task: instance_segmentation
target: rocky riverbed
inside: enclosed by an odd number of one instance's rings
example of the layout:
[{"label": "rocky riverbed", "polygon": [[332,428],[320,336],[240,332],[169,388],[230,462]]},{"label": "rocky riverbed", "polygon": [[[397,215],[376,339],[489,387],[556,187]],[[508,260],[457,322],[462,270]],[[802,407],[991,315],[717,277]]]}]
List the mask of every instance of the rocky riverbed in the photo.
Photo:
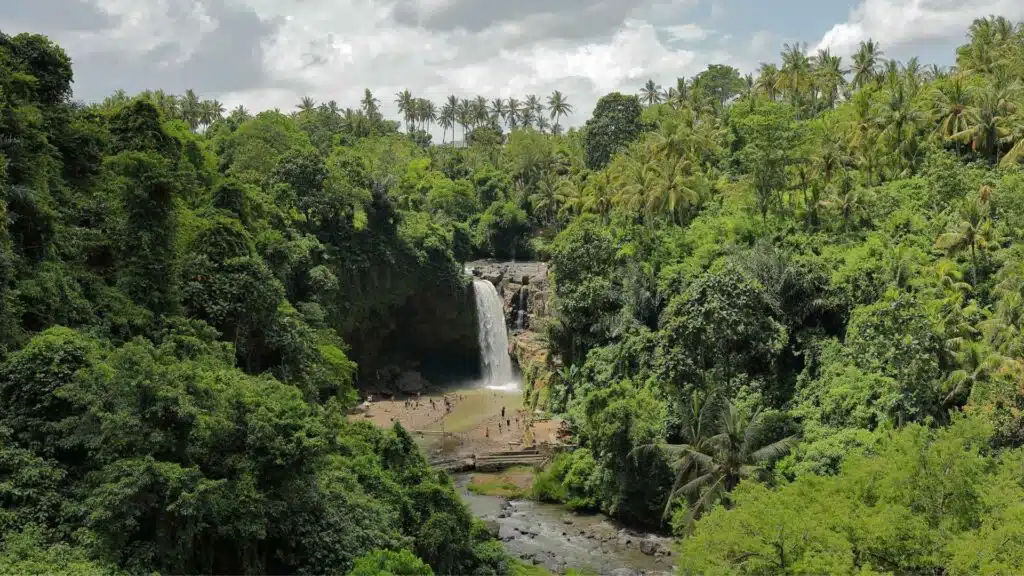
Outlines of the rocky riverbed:
[{"label": "rocky riverbed", "polygon": [[661,536],[636,532],[617,525],[603,515],[581,515],[572,513],[559,506],[524,500],[514,500],[471,493],[466,488],[470,479],[469,475],[458,475],[456,484],[464,501],[470,506],[474,514],[486,522],[494,535],[501,540],[510,554],[524,561],[542,565],[551,571],[562,573],[569,567],[603,575],[623,576],[640,575],[667,575],[672,573],[674,563],[671,548],[672,540]]}]

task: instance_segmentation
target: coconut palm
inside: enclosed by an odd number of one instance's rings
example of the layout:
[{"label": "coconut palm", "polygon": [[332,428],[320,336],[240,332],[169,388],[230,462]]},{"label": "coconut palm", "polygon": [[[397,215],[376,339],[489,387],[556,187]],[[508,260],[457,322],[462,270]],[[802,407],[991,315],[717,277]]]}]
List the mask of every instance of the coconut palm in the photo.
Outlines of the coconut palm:
[{"label": "coconut palm", "polygon": [[823,49],[818,52],[814,59],[814,79],[818,89],[823,97],[827,108],[833,109],[842,89],[847,83],[845,76],[847,71],[842,68],[842,57],[832,55],[828,49]]},{"label": "coconut palm", "polygon": [[416,114],[415,104],[415,100],[410,91],[406,89],[396,94],[395,102],[397,105],[399,114],[401,114],[406,124],[407,133],[411,133],[413,129],[412,124]]},{"label": "coconut palm", "polygon": [[184,96],[181,101],[181,117],[189,126],[192,131],[195,131],[199,126],[201,114],[201,103],[195,92],[191,89],[187,89]]},{"label": "coconut palm", "polygon": [[548,108],[551,119],[554,121],[556,128],[559,126],[561,117],[569,115],[573,112],[573,107],[567,100],[563,94],[556,89],[548,98]]},{"label": "coconut palm", "polygon": [[993,241],[995,232],[990,219],[990,203],[980,196],[964,199],[961,205],[959,213],[960,219],[954,224],[953,229],[939,236],[935,244],[937,248],[945,250],[952,254],[966,250],[970,253],[972,272],[972,286],[978,286],[978,262],[979,252],[984,252]]},{"label": "coconut palm", "polygon": [[779,84],[780,76],[778,67],[773,63],[761,63],[759,70],[759,74],[755,85],[757,89],[771,100],[776,100],[779,90]]},{"label": "coconut palm", "polygon": [[417,104],[418,120],[424,124],[427,131],[429,131],[432,126],[438,119],[438,111],[435,105],[431,100],[425,98],[421,98],[416,100]]},{"label": "coconut palm", "polygon": [[313,111],[316,107],[316,102],[312,97],[308,96],[304,96],[296,106],[300,113]]},{"label": "coconut palm", "polygon": [[550,122],[547,117],[541,115],[536,117],[536,126],[538,130],[542,133],[546,133],[551,127]]},{"label": "coconut palm", "polygon": [[851,83],[855,89],[863,87],[875,81],[878,76],[878,69],[881,63],[884,62],[883,55],[880,45],[871,38],[866,41],[861,41],[858,50],[853,56],[853,64],[851,70],[853,77]]},{"label": "coconut palm", "polygon": [[526,97],[526,100],[524,106],[533,112],[534,118],[542,116],[545,109],[539,98],[535,94],[531,94]]},{"label": "coconut palm", "polygon": [[794,104],[801,104],[805,96],[811,91],[813,78],[811,62],[806,53],[806,45],[799,43],[794,44],[784,44],[782,55],[783,66],[780,71],[778,85],[782,92],[787,95]]},{"label": "coconut palm", "polygon": [[474,126],[486,125],[490,118],[489,104],[485,96],[477,96],[473,101],[472,111],[473,109],[472,119]]},{"label": "coconut palm", "polygon": [[372,121],[379,118],[379,108],[380,102],[367,87],[364,91],[364,95],[361,101],[361,108],[366,116]]},{"label": "coconut palm", "polygon": [[587,180],[584,195],[582,210],[588,213],[597,215],[601,218],[603,223],[607,224],[608,218],[614,202],[613,183],[609,171],[605,170],[590,176]]},{"label": "coconut palm", "polygon": [[765,478],[769,465],[788,453],[798,442],[796,435],[763,445],[759,445],[764,433],[759,410],[747,419],[732,402],[726,402],[722,409],[717,409],[714,402],[695,392],[691,398],[690,406],[684,417],[683,435],[686,443],[677,445],[664,444],[643,446],[633,451],[634,457],[657,449],[673,458],[676,471],[676,480],[668,495],[663,515],[667,517],[673,502],[681,495],[688,497],[690,505],[684,520],[686,530],[718,501],[728,501],[728,494],[745,478]]},{"label": "coconut palm", "polygon": [[975,385],[985,381],[1005,363],[1007,359],[992,351],[985,343],[969,341],[962,341],[955,355],[959,368],[950,373],[944,384],[943,396],[940,402],[941,407],[947,410],[963,403]]},{"label": "coconut palm", "polygon": [[507,100],[506,109],[506,117],[508,124],[510,130],[515,128],[519,125],[520,117],[521,104],[518,99],[511,97]]},{"label": "coconut palm", "polygon": [[970,98],[963,75],[958,74],[931,93],[932,118],[936,123],[936,134],[943,139],[952,139],[955,134],[961,133],[968,129],[967,116],[967,110],[970,104]]},{"label": "coconut palm", "polygon": [[439,116],[439,124],[443,127],[442,144],[444,144],[446,140],[447,131],[452,128],[453,138],[454,141],[454,130],[456,113],[455,108],[449,100],[441,108]]},{"label": "coconut palm", "polygon": [[966,128],[953,135],[953,138],[971,143],[972,149],[994,162],[999,162],[1000,145],[1009,134],[1008,125],[1011,109],[1011,104],[1007,97],[1006,91],[1001,91],[991,86],[986,86],[974,93],[974,104],[966,109]]},{"label": "coconut palm", "polygon": [[645,102],[649,106],[660,103],[662,98],[661,91],[661,87],[655,83],[653,79],[649,79],[640,91],[641,101]]},{"label": "coconut palm", "polygon": [[474,103],[467,99],[461,99],[456,109],[456,117],[458,124],[462,127],[463,133],[463,142],[465,145],[468,130],[474,119]]},{"label": "coconut palm", "polygon": [[492,121],[499,125],[505,120],[507,113],[506,105],[504,100],[500,98],[496,98],[491,101],[489,110]]}]

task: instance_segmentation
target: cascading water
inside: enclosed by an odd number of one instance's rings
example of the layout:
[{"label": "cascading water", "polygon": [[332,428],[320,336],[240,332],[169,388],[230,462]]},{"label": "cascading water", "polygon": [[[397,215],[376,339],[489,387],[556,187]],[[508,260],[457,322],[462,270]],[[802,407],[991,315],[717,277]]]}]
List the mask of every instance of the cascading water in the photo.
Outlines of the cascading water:
[{"label": "cascading water", "polygon": [[474,278],[473,285],[478,321],[478,337],[485,385],[491,389],[514,390],[519,387],[513,376],[511,362],[508,352],[508,337],[503,308],[503,303],[494,285],[486,280]]}]

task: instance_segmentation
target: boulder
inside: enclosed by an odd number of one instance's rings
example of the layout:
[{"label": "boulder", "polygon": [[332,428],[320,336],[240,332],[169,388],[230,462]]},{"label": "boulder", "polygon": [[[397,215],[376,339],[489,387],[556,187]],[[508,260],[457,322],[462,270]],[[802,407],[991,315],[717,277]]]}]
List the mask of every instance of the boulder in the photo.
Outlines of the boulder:
[{"label": "boulder", "polygon": [[650,539],[644,539],[639,542],[639,548],[642,553],[649,556],[653,556],[657,554],[660,550],[660,545],[656,542]]},{"label": "boulder", "polygon": [[498,538],[500,534],[500,524],[495,520],[484,520],[484,526],[488,534],[489,534],[494,538]]},{"label": "boulder", "polygon": [[395,384],[399,391],[406,394],[414,394],[418,392],[422,392],[428,388],[430,384],[423,376],[420,372],[414,371],[404,372],[396,381]]}]

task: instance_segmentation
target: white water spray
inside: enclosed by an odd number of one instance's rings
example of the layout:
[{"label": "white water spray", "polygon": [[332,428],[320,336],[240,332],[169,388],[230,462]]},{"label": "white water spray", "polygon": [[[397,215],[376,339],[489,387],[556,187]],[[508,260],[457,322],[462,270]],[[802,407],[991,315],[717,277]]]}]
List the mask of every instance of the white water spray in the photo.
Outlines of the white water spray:
[{"label": "white water spray", "polygon": [[513,378],[511,362],[508,352],[508,337],[502,301],[494,285],[486,280],[474,278],[473,285],[478,321],[478,336],[485,387],[495,390],[518,390],[518,384]]}]

